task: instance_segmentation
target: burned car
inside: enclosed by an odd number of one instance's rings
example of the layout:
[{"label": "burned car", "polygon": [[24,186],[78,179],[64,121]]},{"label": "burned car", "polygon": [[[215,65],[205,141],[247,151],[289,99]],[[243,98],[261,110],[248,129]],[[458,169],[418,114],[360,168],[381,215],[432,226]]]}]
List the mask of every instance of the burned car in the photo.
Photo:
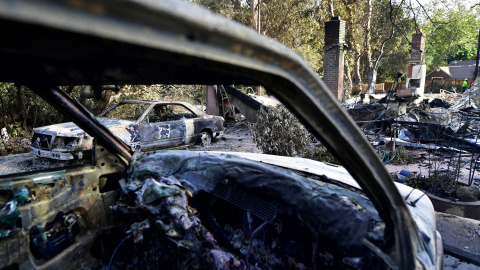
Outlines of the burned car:
[{"label": "burned car", "polygon": [[[223,135],[223,118],[206,114],[191,104],[184,102],[160,101],[142,101],[126,100],[112,106],[98,115],[97,119],[115,135],[134,150],[148,151],[198,143],[202,145],[209,145],[213,139],[220,139]],[[35,128],[30,145],[31,152],[40,157],[62,160],[82,159],[86,155],[90,154],[93,146],[93,138],[72,122]]]},{"label": "burned car", "polygon": [[[344,168],[318,162],[295,158],[246,153],[221,153],[182,151],[156,151],[145,154],[138,154],[132,166],[136,168],[128,175],[124,200],[112,208],[119,221],[129,220],[133,222],[128,231],[122,237],[127,241],[119,245],[118,254],[113,254],[111,262],[117,269],[136,262],[135,267],[143,268],[149,266],[171,269],[262,269],[382,269],[396,266],[392,263],[375,256],[376,247],[385,241],[385,224],[374,206]],[[425,260],[435,265],[443,253],[437,249],[438,233],[434,229],[435,214],[428,198],[421,192],[397,183],[400,193],[416,204],[411,210],[425,241]],[[148,254],[149,260],[142,261],[138,254],[129,253],[136,248],[140,254]],[[169,251],[179,248],[183,251],[174,254]]]},{"label": "burned car", "polygon": [[[0,41],[0,80],[24,84],[64,114],[68,114],[79,127],[95,138],[92,163],[0,177],[1,196],[0,269],[72,269],[76,268],[199,269],[441,269],[443,254],[441,238],[436,230],[435,215],[430,200],[419,191],[393,182],[378,156],[355,124],[341,107],[312,68],[288,48],[243,26],[190,3],[172,0],[167,1],[0,1],[0,30],[10,38]],[[262,85],[280,100],[334,153],[345,169],[303,159],[243,153],[216,153],[168,150],[150,152],[134,151],[107,128],[94,116],[60,89],[57,85],[103,85],[116,83],[147,84],[163,83],[202,84],[239,84]]]}]

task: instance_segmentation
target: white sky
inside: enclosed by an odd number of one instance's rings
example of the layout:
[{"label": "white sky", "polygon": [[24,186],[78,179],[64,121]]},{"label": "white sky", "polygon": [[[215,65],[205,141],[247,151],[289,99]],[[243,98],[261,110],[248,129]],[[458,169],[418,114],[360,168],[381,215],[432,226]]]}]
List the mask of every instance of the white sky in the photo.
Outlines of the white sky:
[{"label": "white sky", "polygon": [[[417,21],[421,24],[427,20],[425,15],[425,11],[418,5],[417,1],[424,6],[425,10],[431,15],[432,11],[431,8],[438,9],[447,9],[451,8],[455,9],[458,7],[453,3],[458,3],[458,2],[462,3],[464,7],[468,10],[474,5],[480,3],[480,0],[454,0],[456,1],[448,0],[404,0],[407,4],[411,2],[415,12]],[[472,11],[477,14],[480,10],[480,5]],[[398,3],[402,1],[402,0],[392,0]]]},{"label": "white sky", "polygon": [[[472,4],[480,2],[477,0],[463,0],[462,2]],[[428,3],[432,1],[430,0],[419,0],[419,2],[423,5],[424,5]],[[415,2],[414,1],[416,2],[417,1],[415,0],[411,2]]]},{"label": "white sky", "polygon": [[[480,0],[462,0],[462,1],[466,6],[470,7],[477,3],[480,3]],[[429,5],[427,4],[433,1],[429,0],[418,0],[422,5]],[[413,5],[413,3],[417,3],[417,0],[411,0]],[[448,2],[448,1],[449,0],[445,1]],[[406,0],[408,1],[410,0]]]}]

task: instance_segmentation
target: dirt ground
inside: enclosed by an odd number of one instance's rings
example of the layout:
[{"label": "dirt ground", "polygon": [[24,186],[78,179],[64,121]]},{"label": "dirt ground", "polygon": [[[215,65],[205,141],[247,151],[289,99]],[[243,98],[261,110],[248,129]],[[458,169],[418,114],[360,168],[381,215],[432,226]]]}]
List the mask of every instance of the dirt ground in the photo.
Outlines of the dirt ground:
[{"label": "dirt ground", "polygon": [[262,152],[256,145],[253,141],[248,127],[247,123],[242,121],[243,122],[227,122],[226,124],[223,138],[213,143],[209,146],[204,147],[198,146],[193,146],[188,148],[188,150],[199,151],[214,151],[237,152],[262,153]]}]

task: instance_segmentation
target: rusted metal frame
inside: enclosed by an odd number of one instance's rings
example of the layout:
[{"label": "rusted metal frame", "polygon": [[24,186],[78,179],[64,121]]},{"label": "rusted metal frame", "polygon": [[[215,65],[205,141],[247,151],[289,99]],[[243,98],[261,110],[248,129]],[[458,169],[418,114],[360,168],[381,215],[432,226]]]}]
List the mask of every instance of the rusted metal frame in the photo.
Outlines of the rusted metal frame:
[{"label": "rusted metal frame", "polygon": [[[139,125],[147,118],[148,112],[150,112],[157,103],[150,103],[150,104],[147,108],[142,114],[135,122],[135,124]],[[147,102],[146,104],[148,104]]]},{"label": "rusted metal frame", "polygon": [[132,150],[122,141],[114,135],[104,126],[97,120],[95,116],[79,103],[71,98],[57,87],[51,87],[44,85],[38,85],[34,84],[29,86],[33,91],[62,113],[69,116],[81,128],[90,135],[94,137],[98,143],[103,146],[109,151],[119,155],[120,159],[126,164],[128,164],[132,155]]},{"label": "rusted metal frame", "polygon": [[[466,144],[473,148],[477,150],[480,150],[480,145],[472,143],[467,141],[463,138],[459,138],[455,136],[450,135],[443,131],[442,135],[449,141],[454,141],[460,143]],[[445,127],[441,125],[421,122],[417,122],[401,121],[394,120],[393,122],[401,125],[422,126],[433,127],[438,128],[445,131]],[[464,149],[463,144],[462,147],[459,147],[460,149]],[[471,152],[476,152],[474,151],[473,151]]]},{"label": "rusted metal frame", "polygon": [[[193,5],[179,1],[170,0],[161,2],[131,3],[111,1],[84,1],[105,7],[115,6],[115,9],[99,14],[89,10],[80,11],[70,6],[61,6],[64,2],[54,2],[59,5],[56,10],[73,15],[60,23],[53,21],[63,17],[55,17],[46,24],[65,30],[108,39],[119,42],[133,43],[140,47],[159,50],[159,54],[167,52],[180,55],[195,63],[214,63],[215,65],[203,65],[202,68],[211,69],[211,83],[216,83],[213,75],[228,77],[225,70],[231,75],[262,84],[275,94],[280,100],[290,102],[290,108],[336,155],[370,198],[386,223],[388,231],[393,232],[394,247],[390,255],[400,269],[414,269],[418,258],[428,266],[428,259],[415,257],[418,251],[423,249],[417,229],[404,202],[384,166],[359,129],[337,102],[326,86],[312,69],[296,54],[282,45],[259,35],[252,30],[229,21]],[[137,18],[143,12],[156,15],[147,17],[151,21],[129,20],[125,18]],[[87,132],[96,137],[103,136],[103,128],[100,133],[90,128]],[[26,21],[45,20],[33,14]],[[112,146],[112,150],[122,153],[122,148]],[[34,11],[39,13],[36,2]],[[82,11],[86,16],[78,17]],[[47,7],[46,14],[47,14],[52,11]],[[299,90],[292,93],[291,88]]]}]

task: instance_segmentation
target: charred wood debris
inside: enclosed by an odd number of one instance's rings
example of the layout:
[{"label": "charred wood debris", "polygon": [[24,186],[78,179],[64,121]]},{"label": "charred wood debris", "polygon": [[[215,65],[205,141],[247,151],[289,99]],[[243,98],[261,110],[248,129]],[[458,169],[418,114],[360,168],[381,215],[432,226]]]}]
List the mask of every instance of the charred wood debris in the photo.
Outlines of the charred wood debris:
[{"label": "charred wood debris", "polygon": [[[458,93],[454,90],[441,90],[437,93],[432,93],[417,97],[399,97],[392,89],[384,94],[366,96],[362,94],[358,97],[346,101],[343,105],[348,112],[354,119],[386,165],[395,164],[408,165],[408,169],[402,169],[393,175],[394,180],[426,191],[432,194],[460,201],[475,201],[479,199],[480,178],[478,161],[480,154],[480,83],[478,79],[469,89],[462,93]],[[406,162],[399,160],[400,153],[410,157],[410,161]],[[471,190],[467,196],[463,195],[466,188]]]}]

